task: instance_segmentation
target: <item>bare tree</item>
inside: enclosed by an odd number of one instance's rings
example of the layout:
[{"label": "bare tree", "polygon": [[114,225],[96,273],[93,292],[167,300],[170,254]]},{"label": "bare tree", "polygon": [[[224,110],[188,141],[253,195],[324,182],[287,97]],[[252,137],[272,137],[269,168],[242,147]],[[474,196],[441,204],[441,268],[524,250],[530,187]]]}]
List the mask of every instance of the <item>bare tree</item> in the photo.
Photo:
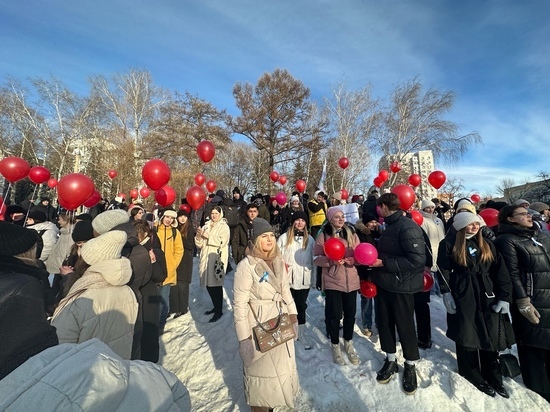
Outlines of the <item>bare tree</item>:
[{"label": "bare tree", "polygon": [[[429,89],[424,92],[422,83],[416,78],[397,86],[391,95],[390,103],[386,110],[380,131],[375,137],[375,141],[383,154],[395,161],[401,162],[407,154],[423,150],[432,150],[435,159],[443,158],[452,163],[460,160],[464,153],[474,144],[480,143],[482,139],[476,131],[463,135],[459,134],[459,126],[453,122],[443,119],[443,115],[449,112],[453,107],[455,96],[452,91],[443,91],[436,89]],[[390,178],[397,179],[397,173]],[[394,181],[390,181],[388,185],[393,186]]]},{"label": "bare tree", "polygon": [[314,103],[310,101],[310,90],[297,80],[287,70],[277,69],[272,73],[264,73],[260,78],[255,86],[248,83],[238,83],[234,86],[233,91],[237,106],[242,114],[232,119],[231,124],[233,132],[243,135],[249,139],[257,149],[267,154],[268,165],[271,170],[276,164],[290,162],[312,151],[316,147],[322,144],[322,138],[325,132],[325,124],[322,119],[313,118],[314,108]]},{"label": "bare tree", "polygon": [[466,197],[465,188],[463,179],[455,177],[447,178],[443,186],[439,190],[442,196],[446,197],[448,200],[450,205],[452,206],[456,200],[461,198]]},{"label": "bare tree", "polygon": [[508,178],[504,178],[499,181],[499,183],[495,186],[495,190],[497,194],[503,197],[505,201],[509,203],[511,201],[510,196],[510,189],[517,185],[515,183],[514,179]]}]

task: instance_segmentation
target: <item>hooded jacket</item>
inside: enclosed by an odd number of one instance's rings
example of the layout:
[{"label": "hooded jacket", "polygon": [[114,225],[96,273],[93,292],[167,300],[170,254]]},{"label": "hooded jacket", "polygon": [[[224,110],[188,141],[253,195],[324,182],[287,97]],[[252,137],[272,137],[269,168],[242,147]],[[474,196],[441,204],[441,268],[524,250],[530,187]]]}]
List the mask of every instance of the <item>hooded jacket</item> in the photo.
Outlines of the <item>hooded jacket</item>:
[{"label": "hooded jacket", "polygon": [[[60,343],[80,343],[94,338],[98,338],[108,345],[112,350],[124,359],[130,359],[133,339],[134,325],[137,317],[138,305],[135,295],[131,288],[126,285],[131,278],[132,272],[130,261],[126,258],[120,258],[98,262],[90,266],[79,280],[74,284],[65,300],[62,300],[53,317],[51,324],[56,327]],[[86,288],[79,286],[96,277],[98,281]]]},{"label": "hooded jacket", "polygon": [[212,220],[207,221],[202,230],[207,237],[202,237],[199,239],[195,236],[195,244],[200,250],[200,258],[199,267],[200,285],[211,287],[223,286],[225,276],[225,272],[220,280],[215,277],[215,263],[218,257],[218,249],[219,249],[224,267],[227,270],[229,251],[230,229],[225,219],[223,218],[214,224]]},{"label": "hooded jacket", "polygon": [[280,250],[284,261],[287,266],[290,284],[290,288],[295,290],[308,289],[315,285],[313,277],[313,251],[315,240],[308,234],[308,239],[307,246],[304,250],[303,246],[304,236],[294,236],[294,241],[287,247],[289,233],[287,232],[281,235],[277,241]]},{"label": "hooded jacket", "polygon": [[172,226],[168,227],[161,223],[156,229],[158,238],[160,242],[161,248],[165,255],[167,271],[167,276],[162,286],[169,285],[176,285],[177,281],[177,268],[181,262],[184,252],[183,241],[180,232]]}]

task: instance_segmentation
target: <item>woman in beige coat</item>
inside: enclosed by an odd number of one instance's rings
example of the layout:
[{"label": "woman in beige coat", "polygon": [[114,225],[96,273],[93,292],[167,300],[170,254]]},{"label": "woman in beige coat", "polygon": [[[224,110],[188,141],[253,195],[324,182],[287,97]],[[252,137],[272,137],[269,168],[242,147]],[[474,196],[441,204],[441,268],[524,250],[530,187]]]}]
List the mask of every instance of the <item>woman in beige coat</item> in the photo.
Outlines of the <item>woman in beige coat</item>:
[{"label": "woman in beige coat", "polygon": [[282,313],[288,313],[296,331],[298,327],[297,310],[290,291],[288,274],[276,243],[275,235],[270,224],[262,218],[256,218],[253,222],[252,244],[246,251],[247,256],[238,264],[235,274],[234,287],[234,319],[239,346],[239,352],[244,364],[244,385],[247,402],[255,412],[267,411],[278,406],[294,407],[294,400],[299,388],[295,357],[294,340],[288,341],[262,354],[252,336],[252,329],[258,322],[263,322],[278,316],[280,305]]},{"label": "woman in beige coat", "polygon": [[[222,315],[223,291],[223,285],[228,262],[230,233],[230,229],[225,218],[223,216],[223,211],[220,206],[216,206],[211,210],[210,219],[202,228],[198,228],[195,237],[195,245],[201,250],[199,267],[200,283],[201,286],[206,286],[214,307],[205,313],[205,315],[214,314],[208,322],[215,322],[220,319]],[[224,271],[216,273],[215,267],[220,252],[223,264]]]}]

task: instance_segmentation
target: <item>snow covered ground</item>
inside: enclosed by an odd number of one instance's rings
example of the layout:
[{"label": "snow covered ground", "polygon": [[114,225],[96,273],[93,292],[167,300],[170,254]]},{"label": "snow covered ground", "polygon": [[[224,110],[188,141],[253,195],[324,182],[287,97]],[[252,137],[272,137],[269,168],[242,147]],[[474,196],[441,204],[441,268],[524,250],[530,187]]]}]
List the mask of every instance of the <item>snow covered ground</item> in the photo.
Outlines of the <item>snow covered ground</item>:
[{"label": "snow covered ground", "polygon": [[[328,339],[324,335],[324,299],[317,290],[311,290],[308,301],[307,318],[307,333],[313,348],[307,351],[296,341],[296,356],[301,389],[295,404],[295,410],[300,411],[446,411],[522,411],[527,412],[550,411],[550,407],[544,399],[524,387],[520,376],[512,380],[505,377],[505,385],[510,395],[510,400],[499,397],[492,398],[482,393],[458,374],[454,352],[454,343],[445,336],[446,324],[444,307],[440,298],[433,296],[431,305],[433,348],[421,352],[422,359],[416,364],[419,388],[414,395],[408,396],[401,390],[401,382],[403,357],[399,347],[397,355],[401,373],[385,385],[375,382],[376,372],[382,365],[384,358],[376,335],[369,338],[364,337],[357,325],[355,330],[354,345],[361,360],[360,365],[339,366],[333,363]],[[199,287],[197,271],[198,261],[196,257],[190,300],[190,312],[183,316],[168,321],[165,334],[161,338],[161,365],[176,374],[189,390],[194,411],[249,411],[244,395],[242,377],[242,363],[238,353],[238,344],[233,322],[232,309],[233,271],[226,278],[224,288],[225,307],[223,316],[217,323],[207,323],[211,316],[203,314],[213,306],[205,289]],[[278,407],[277,412],[290,410],[285,407]],[[360,320],[359,300],[356,320]]]}]

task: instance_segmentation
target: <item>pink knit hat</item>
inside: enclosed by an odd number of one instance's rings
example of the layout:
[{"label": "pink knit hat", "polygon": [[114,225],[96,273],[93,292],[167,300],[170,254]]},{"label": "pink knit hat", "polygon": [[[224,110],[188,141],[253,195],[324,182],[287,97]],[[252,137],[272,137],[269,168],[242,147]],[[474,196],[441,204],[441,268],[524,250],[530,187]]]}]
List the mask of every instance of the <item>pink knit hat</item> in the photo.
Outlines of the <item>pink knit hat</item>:
[{"label": "pink knit hat", "polygon": [[339,207],[330,207],[327,211],[327,220],[330,222],[336,213],[339,212],[343,213],[342,209]]}]

